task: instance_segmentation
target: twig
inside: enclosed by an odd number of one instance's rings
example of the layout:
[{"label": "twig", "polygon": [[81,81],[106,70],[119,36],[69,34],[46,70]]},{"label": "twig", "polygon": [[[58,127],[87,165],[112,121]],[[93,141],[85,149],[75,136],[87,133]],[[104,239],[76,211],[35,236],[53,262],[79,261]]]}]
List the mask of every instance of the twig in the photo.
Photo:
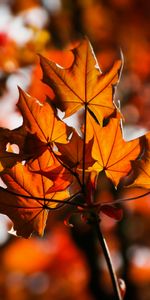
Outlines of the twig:
[{"label": "twig", "polygon": [[108,202],[108,201],[102,203],[102,201],[99,201],[95,203],[93,203],[93,207],[97,207],[100,206],[102,207],[106,205],[111,205],[120,204],[126,202],[137,200],[145,197],[149,195],[150,195],[150,189],[149,191],[144,193],[137,196],[135,196],[127,198],[121,198],[111,201]]},{"label": "twig", "polygon": [[122,300],[122,298],[121,294],[117,277],[113,266],[111,258],[108,247],[106,241],[103,236],[102,232],[100,228],[99,220],[97,216],[97,214],[94,219],[93,224],[95,227],[98,238],[103,251],[104,256],[106,261],[109,272],[112,282],[112,283],[116,297],[116,300]]},{"label": "twig", "polygon": [[73,199],[79,195],[82,195],[82,191],[81,193],[80,191],[76,193],[67,200],[62,200],[52,199],[44,197],[38,197],[30,195],[25,195],[12,191],[9,190],[0,186],[0,191],[2,191],[15,196],[20,197],[27,199],[39,200],[44,201],[55,203],[65,204],[77,207],[78,206],[82,208],[86,207],[83,205],[85,204],[81,204],[77,202],[77,203],[72,202],[68,202]]},{"label": "twig", "polygon": [[86,133],[87,127],[86,129],[87,125],[87,103],[85,103],[85,107],[84,118],[84,130],[83,145],[83,168],[82,166],[83,170],[82,176],[82,180],[83,194],[85,191],[85,171],[86,155]]}]

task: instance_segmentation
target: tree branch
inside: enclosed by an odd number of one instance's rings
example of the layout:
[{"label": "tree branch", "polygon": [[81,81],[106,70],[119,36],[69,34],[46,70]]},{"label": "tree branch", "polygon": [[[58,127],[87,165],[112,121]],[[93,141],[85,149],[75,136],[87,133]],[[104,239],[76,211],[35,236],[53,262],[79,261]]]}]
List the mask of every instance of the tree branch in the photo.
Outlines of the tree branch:
[{"label": "tree branch", "polygon": [[77,197],[78,195],[82,195],[82,191],[80,191],[76,193],[69,198],[67,199],[69,200],[62,200],[52,199],[44,197],[38,197],[29,195],[25,195],[12,191],[11,191],[0,186],[0,191],[2,191],[18,197],[23,197],[21,198],[30,199],[39,200],[55,203],[64,204],[68,205],[69,203],[69,205],[77,207],[78,206],[82,208],[86,207],[84,206],[86,205],[81,204],[77,202],[78,203],[72,202],[68,202],[70,201]]},{"label": "tree branch", "polygon": [[116,300],[122,300],[122,298],[121,294],[117,277],[113,266],[111,258],[108,247],[106,241],[103,236],[102,232],[100,228],[99,220],[97,215],[96,214],[93,223],[94,226],[99,240],[100,244],[102,248],[103,252],[107,265],[111,279],[114,290],[116,296]]},{"label": "tree branch", "polygon": [[[119,204],[125,202],[136,200],[140,199],[149,195],[150,195],[150,189],[149,191],[144,193],[137,196],[135,196],[127,198],[120,198],[115,200],[111,202],[105,202],[101,205],[103,206],[104,205],[112,205]],[[97,201],[96,206],[100,204],[100,202],[98,203]]]},{"label": "tree branch", "polygon": [[83,169],[82,177],[83,193],[85,192],[85,171],[86,155],[86,132],[87,128],[86,130],[87,123],[86,125],[87,121],[87,103],[85,103],[85,107],[84,118],[84,130],[83,145],[83,165],[82,169]]}]

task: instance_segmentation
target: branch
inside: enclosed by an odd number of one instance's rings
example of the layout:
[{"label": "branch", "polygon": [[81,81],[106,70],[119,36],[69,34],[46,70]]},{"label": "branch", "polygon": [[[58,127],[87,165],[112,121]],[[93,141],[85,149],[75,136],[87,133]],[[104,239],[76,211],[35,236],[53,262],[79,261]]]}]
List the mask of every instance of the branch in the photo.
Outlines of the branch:
[{"label": "branch", "polygon": [[83,194],[82,193],[81,191],[79,192],[78,192],[69,198],[67,199],[69,200],[61,200],[53,199],[42,197],[38,197],[27,195],[23,195],[16,192],[11,191],[7,189],[0,187],[0,191],[2,191],[18,197],[21,197],[26,199],[30,199],[46,201],[55,203],[64,204],[65,204],[77,207],[78,206],[82,208],[86,207],[83,205],[85,204],[81,204],[76,202],[76,203],[72,202],[68,202],[73,199],[79,195]]},{"label": "branch", "polygon": [[[111,202],[106,202],[102,204],[101,205],[101,206],[106,205],[112,205],[119,204],[119,203],[131,201],[140,199],[147,196],[148,195],[150,195],[150,191],[149,191],[147,192],[146,192],[143,194],[138,195],[138,196],[126,198],[122,198],[115,200]],[[94,205],[96,206],[100,204],[100,201],[98,204],[98,202]]]},{"label": "branch", "polygon": [[82,170],[83,168],[82,178],[83,192],[85,192],[85,169],[86,157],[85,153],[86,155],[86,132],[87,128],[86,130],[87,123],[86,125],[87,121],[87,103],[85,103],[84,119],[84,130],[83,145],[83,165]]},{"label": "branch", "polygon": [[99,220],[97,215],[96,214],[93,223],[95,227],[96,232],[101,246],[103,251],[103,252],[107,265],[111,279],[114,290],[116,296],[116,300],[122,300],[122,298],[121,294],[117,277],[113,266],[111,258],[108,247],[107,246],[106,240],[104,238],[102,232],[100,228]]}]

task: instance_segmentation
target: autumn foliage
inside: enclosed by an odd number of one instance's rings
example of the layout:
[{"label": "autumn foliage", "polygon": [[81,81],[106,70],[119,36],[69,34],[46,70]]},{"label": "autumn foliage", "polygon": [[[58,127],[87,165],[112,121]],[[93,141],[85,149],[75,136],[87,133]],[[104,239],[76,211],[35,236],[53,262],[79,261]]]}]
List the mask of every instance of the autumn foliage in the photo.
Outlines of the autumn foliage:
[{"label": "autumn foliage", "polygon": [[[90,43],[87,39],[83,39],[72,51],[74,59],[70,67],[63,68],[54,62],[40,55],[40,62],[43,74],[43,82],[53,90],[54,96],[51,100],[50,93],[42,102],[38,99],[31,96],[19,88],[19,100],[17,105],[23,117],[23,123],[21,127],[11,130],[1,128],[0,133],[0,165],[1,177],[7,188],[0,188],[0,212],[9,216],[13,223],[17,235],[28,238],[34,232],[43,236],[49,211],[53,211],[68,204],[78,211],[99,215],[101,211],[118,220],[121,216],[114,202],[107,204],[107,200],[103,203],[96,202],[94,197],[97,186],[97,179],[101,171],[110,179],[116,188],[123,183],[126,176],[130,175],[129,185],[150,188],[149,158],[149,134],[127,142],[124,139],[121,125],[123,116],[115,103],[115,91],[120,78],[123,63],[121,55],[107,72],[103,73],[99,66]],[[66,119],[74,115],[77,126],[67,126]],[[20,153],[16,153],[14,144],[18,146]],[[60,110],[65,113],[60,119]]]}]

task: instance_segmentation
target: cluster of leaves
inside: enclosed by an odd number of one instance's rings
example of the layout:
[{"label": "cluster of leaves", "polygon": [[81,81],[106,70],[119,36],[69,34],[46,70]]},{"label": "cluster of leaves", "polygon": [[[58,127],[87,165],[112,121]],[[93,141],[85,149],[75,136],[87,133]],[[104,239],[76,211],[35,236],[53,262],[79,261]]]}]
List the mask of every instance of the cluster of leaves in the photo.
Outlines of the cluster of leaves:
[{"label": "cluster of leaves", "polygon": [[[87,212],[93,211],[97,213],[101,210],[111,216],[113,205],[95,203],[94,198],[98,176],[100,172],[104,171],[106,175],[113,183],[116,188],[121,180],[133,170],[131,161],[134,161],[137,177],[134,184],[139,186],[144,184],[149,189],[149,175],[146,171],[149,164],[149,149],[148,145],[149,133],[143,138],[138,138],[129,142],[124,141],[120,124],[121,114],[114,102],[115,89],[118,83],[122,66],[122,58],[115,61],[111,69],[105,75],[99,67],[91,46],[87,39],[83,39],[78,46],[73,49],[74,60],[71,67],[65,69],[41,56],[40,61],[43,72],[43,81],[52,88],[55,95],[53,100],[48,98],[43,103],[19,89],[20,97],[17,105],[23,117],[23,125],[13,131],[1,128],[0,133],[1,146],[0,157],[0,165],[1,177],[7,188],[0,188],[0,212],[9,216],[14,224],[14,229],[19,236],[28,237],[34,232],[43,235],[49,210],[58,209],[64,205],[68,204]],[[78,129],[68,126],[64,119],[73,115],[78,119]],[[59,118],[58,109],[62,110],[65,114],[63,119]],[[19,153],[15,153],[13,144],[17,144],[19,148]],[[113,217],[119,217],[115,213]],[[141,158],[144,152],[144,159]]]}]

